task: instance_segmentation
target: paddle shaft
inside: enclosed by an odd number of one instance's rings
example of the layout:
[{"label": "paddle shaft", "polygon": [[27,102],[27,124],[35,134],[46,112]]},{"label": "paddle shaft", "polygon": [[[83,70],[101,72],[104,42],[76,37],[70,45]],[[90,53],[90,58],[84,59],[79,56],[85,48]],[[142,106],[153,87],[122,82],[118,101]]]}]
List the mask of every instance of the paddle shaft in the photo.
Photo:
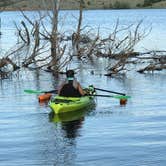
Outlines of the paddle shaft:
[{"label": "paddle shaft", "polygon": [[113,97],[115,96],[109,95],[91,95],[89,96],[101,97]]},{"label": "paddle shaft", "polygon": [[125,96],[126,94],[118,92],[108,90],[97,88],[94,89],[97,90],[107,92],[117,94]]},{"label": "paddle shaft", "polygon": [[118,99],[126,99],[131,98],[131,96],[127,96],[119,95],[120,96],[116,95],[95,95],[91,94],[93,95],[87,95],[89,96],[102,97],[110,97]]},{"label": "paddle shaft", "polygon": [[58,90],[51,90],[49,91],[42,91],[45,93],[57,93]]},{"label": "paddle shaft", "polygon": [[24,90],[24,92],[32,94],[36,94],[47,93],[57,93],[58,90],[52,90],[48,91],[36,90],[26,89],[28,90]]}]

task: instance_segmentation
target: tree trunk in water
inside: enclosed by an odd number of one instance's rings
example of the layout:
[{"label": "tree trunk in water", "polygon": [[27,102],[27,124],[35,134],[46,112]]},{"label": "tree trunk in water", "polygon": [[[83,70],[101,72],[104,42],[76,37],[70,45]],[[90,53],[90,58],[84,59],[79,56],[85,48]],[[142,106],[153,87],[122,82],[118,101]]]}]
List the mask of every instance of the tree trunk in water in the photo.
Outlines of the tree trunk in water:
[{"label": "tree trunk in water", "polygon": [[79,12],[79,18],[77,28],[77,32],[73,34],[72,39],[73,45],[73,49],[74,55],[76,55],[80,58],[81,57],[80,46],[80,39],[81,29],[82,19],[82,15],[84,4],[84,0],[80,0],[79,3],[80,3]]},{"label": "tree trunk in water", "polygon": [[51,66],[53,66],[53,68],[54,72],[58,72],[58,63],[59,65],[58,58],[58,50],[57,52],[58,44],[59,44],[58,41],[58,14],[59,10],[60,0],[53,0],[53,11],[52,26],[51,41],[51,55],[52,57]]},{"label": "tree trunk in water", "polygon": [[79,18],[77,30],[77,38],[76,47],[78,52],[76,53],[78,53],[78,57],[80,57],[81,56],[79,51],[80,49],[80,36],[81,30],[82,18],[83,6],[84,0],[80,0],[80,5],[79,14]]}]

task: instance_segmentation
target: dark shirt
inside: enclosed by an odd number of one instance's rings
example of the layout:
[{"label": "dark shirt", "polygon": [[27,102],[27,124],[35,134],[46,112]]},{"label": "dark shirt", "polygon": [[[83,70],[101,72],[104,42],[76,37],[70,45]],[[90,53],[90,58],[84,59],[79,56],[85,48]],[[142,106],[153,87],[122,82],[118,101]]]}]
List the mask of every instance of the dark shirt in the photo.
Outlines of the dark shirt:
[{"label": "dark shirt", "polygon": [[68,97],[81,97],[82,96],[79,91],[79,90],[74,87],[72,82],[71,82],[64,84],[60,91],[59,95],[61,96]]}]

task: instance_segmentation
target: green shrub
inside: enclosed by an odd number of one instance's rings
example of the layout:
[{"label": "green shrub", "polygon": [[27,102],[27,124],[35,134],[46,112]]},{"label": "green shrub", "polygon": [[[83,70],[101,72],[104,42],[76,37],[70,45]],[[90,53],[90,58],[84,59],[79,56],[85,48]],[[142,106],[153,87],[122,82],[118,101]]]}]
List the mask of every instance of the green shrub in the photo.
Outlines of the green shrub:
[{"label": "green shrub", "polygon": [[122,2],[116,1],[113,6],[114,9],[129,9],[130,7],[129,3],[125,2]]},{"label": "green shrub", "polygon": [[91,4],[90,0],[89,2],[88,0],[87,5],[90,6]]},{"label": "green shrub", "polygon": [[138,8],[143,6],[141,4],[137,4],[136,7],[138,7]]},{"label": "green shrub", "polygon": [[149,6],[150,6],[154,3],[160,2],[164,0],[144,0],[144,2],[143,6],[146,6],[144,7]]}]

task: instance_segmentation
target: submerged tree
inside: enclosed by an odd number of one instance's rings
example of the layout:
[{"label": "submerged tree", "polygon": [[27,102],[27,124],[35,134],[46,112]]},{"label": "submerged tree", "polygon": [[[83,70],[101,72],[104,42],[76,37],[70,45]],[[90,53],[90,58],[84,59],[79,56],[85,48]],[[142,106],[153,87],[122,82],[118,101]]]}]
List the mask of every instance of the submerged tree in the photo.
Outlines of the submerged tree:
[{"label": "submerged tree", "polygon": [[48,6],[45,1],[46,0],[43,0],[43,4],[45,5],[46,10],[44,11],[38,11],[38,18],[32,19],[28,16],[22,11],[22,15],[24,16],[25,21],[21,21],[21,27],[15,26],[17,27],[18,35],[20,39],[19,46],[21,42],[21,46],[19,50],[19,51],[24,49],[24,53],[27,52],[23,59],[22,60],[22,66],[25,67],[29,67],[30,65],[35,64],[35,66],[33,65],[33,68],[41,68],[46,66],[49,70],[55,73],[59,72],[65,65],[70,59],[70,57],[65,57],[66,44],[62,41],[63,35],[63,34],[59,32],[58,27],[58,16],[60,5],[60,0],[51,0],[50,2],[52,8],[50,12],[47,8]]},{"label": "submerged tree", "polygon": [[[9,64],[13,66],[13,70],[16,70],[21,67],[26,67],[36,69],[43,68],[48,71],[48,70],[54,73],[57,73],[64,69],[68,63],[73,59],[73,55],[77,55],[79,61],[85,58],[89,60],[97,57],[107,58],[110,64],[105,68],[109,76],[114,74],[123,73],[128,70],[128,63],[137,63],[138,59],[140,60],[141,53],[134,52],[134,46],[150,33],[151,28],[147,29],[142,29],[142,20],[136,24],[132,24],[121,27],[118,19],[114,27],[110,30],[107,29],[107,35],[104,36],[100,34],[102,31],[106,31],[102,27],[94,29],[90,27],[89,30],[86,25],[82,26],[83,16],[83,10],[86,4],[86,0],[81,0],[77,1],[79,5],[79,16],[77,22],[77,26],[74,32],[72,36],[67,36],[65,30],[59,28],[59,21],[63,21],[59,16],[60,0],[50,0],[51,8],[47,5],[46,0],[41,1],[45,7],[45,10],[36,12],[37,15],[33,19],[22,11],[22,15],[24,16],[24,20],[19,23],[21,24],[15,24],[17,29],[17,33],[19,38],[16,44],[13,49],[6,53],[4,58],[0,60],[0,69]],[[146,70],[150,70],[149,66],[148,68],[137,71],[142,73]],[[160,69],[165,68],[165,65],[161,64]],[[159,66],[153,67],[153,69],[159,70]],[[162,58],[162,63],[165,62]],[[71,49],[71,43],[73,47]],[[132,60],[133,57],[136,60]],[[157,65],[159,64],[153,63]]]},{"label": "submerged tree", "polygon": [[84,0],[80,0],[78,1],[79,3],[79,16],[78,23],[77,27],[76,32],[75,31],[72,35],[72,42],[73,50],[74,54],[78,56],[80,59],[81,55],[80,48],[81,36],[81,32],[82,28],[81,30],[83,15],[83,8],[85,7],[85,3]]}]

